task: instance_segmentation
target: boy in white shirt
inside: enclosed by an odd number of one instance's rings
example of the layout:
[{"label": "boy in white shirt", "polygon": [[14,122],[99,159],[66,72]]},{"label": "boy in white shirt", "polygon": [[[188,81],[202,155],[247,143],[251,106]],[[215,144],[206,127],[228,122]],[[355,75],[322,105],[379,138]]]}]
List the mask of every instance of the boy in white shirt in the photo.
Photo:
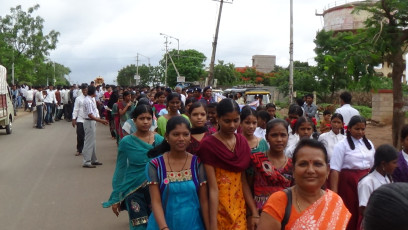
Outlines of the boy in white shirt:
[{"label": "boy in white shirt", "polygon": [[268,112],[263,110],[257,112],[257,122],[258,126],[255,131],[254,134],[256,137],[263,138],[266,142],[266,136],[265,138],[266,132],[266,125],[270,119],[270,116]]}]

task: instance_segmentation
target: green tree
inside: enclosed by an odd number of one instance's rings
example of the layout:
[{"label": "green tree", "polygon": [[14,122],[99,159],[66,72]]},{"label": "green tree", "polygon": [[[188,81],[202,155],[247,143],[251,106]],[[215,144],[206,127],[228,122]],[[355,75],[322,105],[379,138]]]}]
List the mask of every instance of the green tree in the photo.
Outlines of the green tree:
[{"label": "green tree", "polygon": [[[294,91],[296,91],[299,96],[316,91],[319,93],[322,93],[320,83],[316,77],[316,67],[311,66],[306,62],[294,61]],[[277,86],[280,91],[286,95],[288,94],[288,90],[289,88],[288,84],[289,80],[289,67],[285,68],[280,67],[276,65],[274,72],[274,77],[271,78],[272,85]]]},{"label": "green tree", "polygon": [[139,74],[140,78],[140,82],[138,82],[138,85],[154,85],[157,83],[161,82],[162,69],[158,66],[154,67],[155,66],[147,65],[143,64],[143,65],[137,67],[137,66],[133,64],[125,67],[120,70],[119,70],[117,78],[117,83],[122,86],[133,86],[137,84],[136,80],[134,79],[135,75]]},{"label": "green tree", "polygon": [[137,68],[136,65],[132,64],[123,68],[118,72],[117,81],[118,85],[123,86],[128,86],[135,85],[136,83],[134,77],[135,76],[137,71],[136,68]]},{"label": "green tree", "polygon": [[381,0],[373,4],[368,4],[358,9],[370,12],[373,15],[367,19],[365,23],[367,29],[362,32],[366,39],[366,43],[374,50],[381,52],[383,61],[392,65],[393,97],[393,112],[392,131],[393,145],[397,148],[400,144],[400,130],[405,121],[403,107],[404,104],[403,97],[402,83],[401,83],[403,72],[405,69],[405,64],[403,56],[408,44],[408,1],[404,0]]},{"label": "green tree", "polygon": [[219,85],[231,85],[236,82],[237,82],[237,73],[235,69],[235,65],[231,63],[226,64],[225,65],[223,60],[219,60],[217,65],[214,66],[214,79],[217,79]]},{"label": "green tree", "polygon": [[331,92],[332,98],[334,93],[340,89],[344,89],[362,91],[368,91],[378,86],[371,80],[379,80],[375,75],[374,66],[378,65],[380,60],[378,53],[372,52],[370,47],[364,42],[360,34],[354,34],[351,32],[343,32],[335,33],[332,31],[326,31],[322,30],[317,33],[315,41],[316,46],[315,51],[317,55],[315,59],[317,63],[318,78],[320,82],[322,92]]},{"label": "green tree", "polygon": [[150,70],[151,80],[152,85],[159,85],[164,82],[164,72],[165,70],[161,67],[163,66],[150,66]]},{"label": "green tree", "polygon": [[[11,75],[12,64],[14,63],[16,80],[32,84],[45,84],[44,79],[46,75],[54,75],[54,68],[48,68],[47,57],[50,51],[56,49],[56,45],[58,40],[59,32],[52,30],[47,34],[44,33],[44,19],[39,16],[34,16],[34,12],[40,8],[38,4],[24,11],[20,5],[10,9],[11,15],[0,16],[0,63],[8,69],[9,80]],[[56,78],[58,83],[59,72],[64,75],[70,72],[69,69],[57,63],[56,72]],[[61,79],[60,83],[66,82],[66,79]],[[59,71],[57,76],[57,70]]]},{"label": "green tree", "polygon": [[38,5],[28,8],[27,12],[23,11],[21,5],[11,9],[11,15],[7,15],[4,17],[0,17],[0,26],[1,32],[6,36],[4,36],[7,43],[13,46],[17,56],[24,54],[26,57],[31,59],[48,56],[50,51],[55,49],[60,33],[52,30],[46,35],[44,35],[43,28],[44,19],[39,16],[34,17],[33,12],[39,9],[40,6]]},{"label": "green tree", "polygon": [[[166,68],[166,57],[167,59],[167,67],[168,65],[167,74],[167,84],[172,87],[176,86],[177,80],[177,74],[174,65],[175,65],[180,75],[185,77],[185,81],[194,81],[203,80],[206,73],[204,69],[205,65],[206,56],[204,54],[192,49],[190,50],[172,50],[168,53],[170,57],[165,54],[163,58],[160,62],[161,67],[165,70]],[[171,59],[173,60],[174,64],[172,64]]]}]

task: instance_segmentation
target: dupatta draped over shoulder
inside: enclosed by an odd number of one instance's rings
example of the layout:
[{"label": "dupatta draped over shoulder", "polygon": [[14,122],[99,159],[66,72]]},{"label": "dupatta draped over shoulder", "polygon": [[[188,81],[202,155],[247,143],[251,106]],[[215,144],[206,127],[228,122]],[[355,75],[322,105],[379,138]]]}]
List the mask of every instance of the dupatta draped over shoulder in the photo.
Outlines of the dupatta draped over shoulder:
[{"label": "dupatta draped over shoulder", "polygon": [[164,138],[158,134],[154,134],[154,141],[153,145],[148,144],[137,137],[133,135],[126,136],[120,141],[118,151],[116,166],[112,181],[113,190],[108,201],[102,203],[103,208],[107,208],[116,203],[123,201],[126,197],[147,184],[147,179],[145,173],[146,164],[152,159],[147,156],[148,151],[161,143]]},{"label": "dupatta draped over shoulder", "polygon": [[233,152],[228,149],[223,142],[218,139],[214,136],[210,135],[206,137],[202,140],[199,148],[197,154],[200,158],[204,164],[207,164],[217,168],[221,168],[229,171],[236,172],[241,172],[247,169],[250,165],[250,161],[251,151],[247,141],[241,134],[234,134],[236,138],[236,145]]}]

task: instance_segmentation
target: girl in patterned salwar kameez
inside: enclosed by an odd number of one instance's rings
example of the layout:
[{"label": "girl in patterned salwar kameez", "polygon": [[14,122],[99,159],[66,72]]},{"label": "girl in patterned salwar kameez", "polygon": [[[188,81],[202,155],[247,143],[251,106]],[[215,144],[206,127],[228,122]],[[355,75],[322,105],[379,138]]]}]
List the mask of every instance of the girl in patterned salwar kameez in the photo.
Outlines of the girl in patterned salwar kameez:
[{"label": "girl in patterned salwar kameez", "polygon": [[[249,167],[251,151],[249,147],[248,142],[242,135],[235,133],[240,123],[239,107],[237,103],[231,99],[223,99],[217,106],[217,118],[219,126],[219,130],[215,134],[208,136],[202,140],[198,151],[198,155],[202,160],[205,166],[209,189],[209,199],[210,229],[224,229],[243,230],[247,229],[247,216],[251,230],[255,228],[259,216],[246,179],[245,170]],[[246,206],[248,207],[249,213],[246,213]]]},{"label": "girl in patterned salwar kameez", "polygon": [[177,116],[169,119],[166,126],[165,140],[159,148],[158,152],[163,154],[153,159],[146,167],[146,173],[148,180],[150,196],[151,196],[153,213],[150,215],[147,229],[158,230],[180,229],[199,230],[206,229],[205,226],[208,226],[208,197],[206,180],[204,167],[198,157],[187,152],[186,149],[190,141],[190,122],[182,116]]}]

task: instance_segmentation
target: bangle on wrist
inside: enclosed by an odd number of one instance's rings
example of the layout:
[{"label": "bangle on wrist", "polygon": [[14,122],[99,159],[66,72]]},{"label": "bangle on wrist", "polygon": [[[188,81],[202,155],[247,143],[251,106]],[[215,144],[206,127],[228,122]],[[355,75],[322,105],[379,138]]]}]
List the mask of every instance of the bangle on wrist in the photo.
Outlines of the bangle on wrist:
[{"label": "bangle on wrist", "polygon": [[160,229],[161,230],[170,229],[166,226]]},{"label": "bangle on wrist", "polygon": [[252,218],[260,218],[260,216],[252,216]]}]

